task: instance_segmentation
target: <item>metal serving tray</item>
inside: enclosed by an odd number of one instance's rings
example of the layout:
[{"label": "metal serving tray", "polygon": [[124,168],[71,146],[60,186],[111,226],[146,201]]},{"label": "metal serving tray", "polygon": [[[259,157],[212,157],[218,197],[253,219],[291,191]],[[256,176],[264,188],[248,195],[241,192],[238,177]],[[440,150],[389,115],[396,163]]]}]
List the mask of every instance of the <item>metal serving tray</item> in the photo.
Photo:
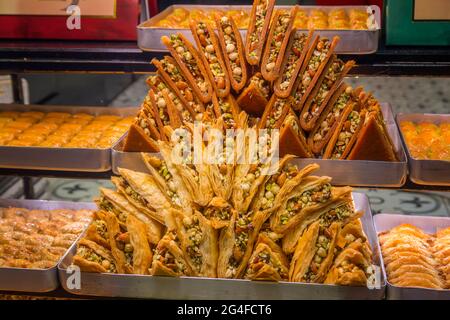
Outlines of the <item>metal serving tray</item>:
[{"label": "metal serving tray", "polygon": [[[408,223],[420,228],[425,232],[431,234],[442,228],[450,227],[450,218],[444,217],[416,216],[411,216],[407,215],[382,213],[374,216],[373,218],[377,234],[381,232],[389,230],[403,223]],[[390,284],[388,280],[387,280],[387,299],[395,300],[399,299],[412,300],[421,300],[430,299],[434,300],[438,299],[443,300],[450,300],[450,290],[439,290],[423,288],[411,288],[401,287]],[[382,266],[385,279],[387,279],[384,262],[383,261]]]},{"label": "metal serving tray", "polygon": [[[0,267],[0,290],[7,291],[30,292],[49,292],[59,288],[59,283],[57,269],[57,263],[53,267],[46,269],[9,268],[4,268]],[[12,207],[43,210],[65,209],[78,210],[95,210],[97,206],[93,203],[56,201],[32,200],[0,199],[0,207]],[[75,241],[68,250],[72,250],[76,243]]]},{"label": "metal serving tray", "polygon": [[[97,172],[104,172],[111,169],[111,153],[110,148],[99,149],[79,148],[60,148],[38,147],[28,147],[0,146],[0,168],[21,169],[48,170],[74,171]],[[18,105],[0,105],[0,111],[19,111],[23,112],[30,111],[55,112],[80,113],[80,112],[95,115],[109,114],[121,116],[131,116],[137,114],[139,108],[133,107],[116,108],[106,107],[87,107],[65,106]]]},{"label": "metal serving tray", "polygon": [[401,113],[396,116],[397,123],[407,156],[409,165],[409,175],[411,180],[417,184],[426,185],[439,185],[450,186],[450,161],[436,160],[421,160],[413,157],[410,153],[401,129],[399,124],[403,121],[411,121],[416,123],[425,122],[431,122],[436,124],[445,123],[450,123],[450,114],[403,114]]},{"label": "metal serving tray", "polygon": [[[385,279],[383,273],[379,271],[380,277],[379,287],[372,289],[365,287],[350,287],[331,285],[295,283],[284,282],[276,283],[256,281],[202,278],[185,277],[177,278],[154,276],[81,273],[80,289],[70,289],[66,282],[71,274],[67,274],[67,267],[71,265],[73,256],[77,249],[73,247],[66,255],[58,266],[61,284],[66,291],[78,295],[133,298],[184,299],[383,299],[385,292]],[[353,193],[356,209],[364,210],[365,214],[362,218],[363,225],[374,251],[374,264],[380,266],[381,260],[380,251],[372,219],[370,208],[367,197],[363,194]]]},{"label": "metal serving tray", "polygon": [[[401,187],[406,182],[407,172],[407,166],[406,157],[390,105],[387,103],[382,103],[381,105],[388,132],[393,143],[399,162],[379,161],[353,160],[342,160],[320,159],[313,158],[307,159],[296,158],[294,161],[299,167],[303,167],[309,164],[316,163],[320,165],[320,169],[315,174],[331,176],[334,185],[368,186],[373,187],[379,186],[386,187]],[[119,174],[117,168],[121,167],[137,171],[148,172],[146,167],[139,152],[121,152],[126,134],[112,147],[112,169],[115,174]]]},{"label": "metal serving tray", "polygon": [[[316,32],[322,36],[331,38],[337,34],[341,39],[335,50],[336,53],[347,54],[369,54],[377,51],[381,25],[380,14],[380,10],[378,6],[301,6],[301,9],[308,11],[314,9],[320,9],[326,12],[336,9],[357,9],[372,12],[377,26],[372,30],[316,30]],[[251,6],[245,5],[172,5],[157,15],[137,26],[138,42],[138,46],[144,51],[167,51],[166,47],[160,41],[161,37],[165,35],[167,36],[180,32],[191,41],[194,41],[189,29],[166,28],[156,27],[156,23],[163,19],[173,12],[176,8],[184,8],[189,10],[196,9],[200,9],[204,11],[219,9],[224,11],[231,10],[246,10],[250,15]],[[247,32],[246,29],[239,29],[244,40]],[[292,6],[275,6],[276,9],[288,9]]]}]

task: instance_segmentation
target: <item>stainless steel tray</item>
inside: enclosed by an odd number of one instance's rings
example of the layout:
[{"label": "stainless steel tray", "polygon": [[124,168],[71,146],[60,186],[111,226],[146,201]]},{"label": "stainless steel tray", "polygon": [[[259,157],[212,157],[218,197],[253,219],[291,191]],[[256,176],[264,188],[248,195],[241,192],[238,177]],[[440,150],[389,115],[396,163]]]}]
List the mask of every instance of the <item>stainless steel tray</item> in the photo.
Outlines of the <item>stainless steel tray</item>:
[{"label": "stainless steel tray", "polygon": [[[49,269],[4,268],[0,267],[0,290],[7,291],[30,292],[49,292],[59,288],[59,283],[57,269],[57,264]],[[33,200],[24,200],[0,199],[0,207],[14,207],[30,209],[50,210],[57,209],[65,209],[80,210],[84,209],[91,210],[95,210],[97,206],[93,203],[73,202],[55,201]],[[72,250],[76,243],[76,241],[69,249]]]},{"label": "stainless steel tray", "polygon": [[[277,283],[243,280],[214,279],[185,277],[175,278],[154,276],[81,273],[81,282],[80,289],[69,289],[67,282],[68,278],[67,267],[71,265],[73,256],[77,250],[73,247],[66,255],[58,266],[60,280],[63,287],[68,292],[79,295],[134,298],[185,299],[383,299],[385,292],[385,280],[383,275],[380,271],[380,286],[372,289],[365,287],[349,287],[330,285],[281,282]],[[380,266],[381,260],[380,251],[373,223],[368,199],[364,194],[354,193],[353,196],[356,208],[365,212],[362,218],[364,229],[374,250],[374,264]]]},{"label": "stainless steel tray", "polygon": [[[122,168],[131,169],[135,171],[144,172],[149,172],[147,168],[142,159],[141,152],[126,152],[122,151],[124,143],[128,133],[127,133],[118,140],[113,146],[111,150],[111,155],[112,169],[113,173],[119,175],[118,168]],[[158,153],[154,155],[159,155]]]},{"label": "stainless steel tray", "polygon": [[[98,172],[104,172],[111,169],[111,153],[110,148],[99,149],[77,148],[62,148],[28,147],[0,146],[0,168],[21,169],[48,170],[75,171]],[[105,107],[90,107],[56,106],[24,105],[0,105],[0,111],[23,111],[62,112],[75,113],[80,112],[94,115],[109,114],[121,116],[131,116],[137,114],[138,108],[132,107],[117,108]]]},{"label": "stainless steel tray", "polygon": [[[450,227],[450,218],[445,217],[413,216],[397,214],[390,214],[382,213],[374,216],[373,218],[377,234],[380,232],[386,231],[400,224],[405,223],[411,224],[421,228],[424,232],[432,234],[436,232],[438,228]],[[414,300],[421,300],[430,299],[434,300],[438,299],[443,300],[450,300],[450,290],[440,290],[421,288],[409,288],[401,287],[390,284],[388,280],[387,280],[387,299],[398,300],[396,299]],[[385,279],[387,279],[385,268],[382,262],[382,267]]]},{"label": "stainless steel tray", "polygon": [[[343,54],[369,54],[377,51],[381,25],[380,14],[380,10],[378,6],[301,6],[301,8],[308,11],[312,9],[320,9],[327,12],[333,9],[349,9],[353,8],[362,10],[372,12],[376,22],[377,27],[373,30],[316,30],[316,33],[330,38],[336,35],[340,36],[341,40],[337,46],[335,52]],[[186,36],[190,41],[194,41],[189,29],[163,28],[155,26],[158,21],[168,16],[173,10],[178,8],[195,9],[201,9],[204,11],[215,9],[225,10],[244,10],[250,13],[252,7],[248,5],[172,5],[157,15],[137,26],[138,46],[144,51],[167,51],[166,47],[160,41],[161,37],[165,35],[167,36],[179,32]],[[247,29],[241,29],[240,31],[244,40],[247,32]],[[284,9],[289,9],[291,6],[275,6],[275,8]]]},{"label": "stainless steel tray", "polygon": [[426,185],[437,185],[450,186],[450,161],[436,160],[422,160],[414,158],[410,153],[404,137],[399,125],[403,121],[411,121],[416,123],[423,122],[431,122],[437,124],[444,123],[450,123],[450,114],[403,114],[401,113],[396,116],[396,120],[408,159],[409,175],[411,180],[417,184]]},{"label": "stainless steel tray", "polygon": [[[313,158],[307,159],[302,159],[298,158],[294,160],[300,168],[312,163],[318,163],[320,167],[316,174],[329,176],[333,178],[333,184],[338,185],[365,186],[376,187],[376,186],[389,187],[402,187],[406,181],[407,173],[407,160],[390,105],[386,103],[382,103],[381,105],[384,118],[386,122],[387,129],[393,143],[399,162],[351,160],[342,160],[320,159]],[[121,152],[125,135],[112,147],[112,169],[115,174],[119,174],[117,168],[121,167],[137,171],[148,172],[139,152]]]}]

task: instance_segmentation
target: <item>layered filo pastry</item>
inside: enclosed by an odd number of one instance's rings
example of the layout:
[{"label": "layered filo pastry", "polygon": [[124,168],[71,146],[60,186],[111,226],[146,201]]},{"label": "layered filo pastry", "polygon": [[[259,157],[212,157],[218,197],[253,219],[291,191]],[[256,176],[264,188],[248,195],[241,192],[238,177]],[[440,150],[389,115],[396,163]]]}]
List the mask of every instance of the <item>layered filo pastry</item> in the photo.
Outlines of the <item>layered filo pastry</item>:
[{"label": "layered filo pastry", "polygon": [[210,183],[215,196],[219,197],[226,201],[230,199],[232,193],[236,155],[235,140],[231,134],[223,134],[223,119],[219,118],[211,128],[215,131],[207,131],[209,142],[205,149],[205,157],[210,160],[205,162],[206,172],[209,178]]},{"label": "layered filo pastry", "polygon": [[238,212],[234,212],[227,227],[222,229],[219,238],[219,255],[217,269],[217,276],[220,278],[231,278],[235,279],[240,278],[244,275],[248,262],[252,253],[253,247],[263,224],[268,217],[268,214],[259,211],[254,214],[250,212],[246,214],[239,214]]},{"label": "layered filo pastry", "polygon": [[142,157],[146,166],[149,170],[153,179],[163,194],[163,196],[167,198],[171,205],[177,208],[183,208],[188,211],[192,210],[192,201],[189,193],[178,174],[176,174],[176,168],[170,160],[170,156],[161,158],[148,154],[143,153]]},{"label": "layered filo pastry", "polygon": [[73,258],[73,264],[79,266],[80,270],[85,272],[106,273],[115,273],[119,271],[116,267],[116,263],[110,251],[94,242],[86,239],[81,239],[77,245],[77,250],[75,255]]},{"label": "layered filo pastry", "polygon": [[109,250],[111,249],[109,242],[109,238],[107,225],[106,220],[106,213],[101,211],[95,211],[92,222],[86,231],[85,238],[98,244]]},{"label": "layered filo pastry", "polygon": [[330,267],[333,262],[334,250],[336,244],[336,240],[340,227],[340,223],[334,222],[328,226],[321,226],[319,221],[316,221],[308,227],[299,240],[290,265],[289,274],[289,280],[295,282],[309,282],[320,283],[324,281]]},{"label": "layered filo pastry", "polygon": [[300,125],[299,119],[291,108],[283,121],[280,128],[279,149],[280,155],[283,156],[289,154],[294,155],[301,158],[312,158],[312,153],[309,146],[304,132]]},{"label": "layered filo pastry", "polygon": [[236,211],[227,201],[220,197],[214,197],[208,205],[201,210],[202,215],[210,221],[211,225],[214,229],[220,229],[228,226],[231,218]]},{"label": "layered filo pastry", "polygon": [[115,215],[107,213],[106,218],[112,255],[113,255],[118,273],[135,274],[147,274],[152,261],[152,253],[147,239],[145,225],[132,215],[128,215],[126,223],[127,232],[123,232],[120,228],[118,221]]},{"label": "layered filo pastry", "polygon": [[[214,196],[207,173],[207,167],[202,159],[194,159],[195,155],[192,144],[184,144],[180,141],[176,142],[185,152],[187,148],[191,148],[189,155],[185,156],[184,154],[176,154],[176,152],[172,152],[172,147],[167,143],[160,141],[159,145],[161,153],[166,163],[173,167],[180,179],[193,202],[201,206],[206,206]],[[202,150],[201,154],[203,155],[204,146],[201,145]]]},{"label": "layered filo pastry", "polygon": [[360,220],[356,219],[342,228],[342,230],[339,235],[335,261],[327,276],[324,283],[331,284],[357,286],[376,285],[375,270],[372,264],[372,252],[366,236],[365,235]]},{"label": "layered filo pastry", "polygon": [[180,247],[180,241],[176,234],[173,230],[169,230],[164,236],[155,248],[151,269],[149,270],[151,275],[156,276],[168,276],[173,277],[188,276],[192,274],[192,271],[185,258],[182,250]]},{"label": "layered filo pastry", "polygon": [[[285,233],[282,242],[282,248],[287,253],[293,253],[299,240],[307,226],[318,219],[322,226],[328,226],[334,222],[346,223],[360,216],[362,212],[355,212],[351,195],[352,188],[348,187],[330,187],[327,177],[323,177],[322,181],[317,184],[307,180],[311,177],[307,177],[300,185],[304,183],[309,186],[301,193],[300,198],[294,197],[296,203],[303,202],[299,205],[303,208],[294,215],[294,221],[290,223],[291,228]],[[318,177],[312,177],[314,181]]]},{"label": "layered filo pastry", "polygon": [[192,276],[205,277],[209,277],[213,278],[217,277],[218,246],[218,236],[217,232],[213,227],[211,221],[197,211],[192,215],[187,215],[181,211],[173,210],[171,213],[175,221],[177,233],[179,237],[182,250],[187,263],[192,271]]},{"label": "layered filo pastry", "polygon": [[289,261],[278,244],[264,233],[260,233],[253,253],[250,258],[245,276],[246,279],[262,281],[288,281]]},{"label": "layered filo pastry", "polygon": [[[126,199],[130,203],[141,212],[151,218],[163,224],[164,222],[164,212],[170,207],[170,203],[164,194],[161,192],[152,176],[142,172],[138,172],[123,168],[117,168],[121,176],[119,177],[112,177],[111,180],[118,190]],[[125,201],[123,206],[126,206]]]}]

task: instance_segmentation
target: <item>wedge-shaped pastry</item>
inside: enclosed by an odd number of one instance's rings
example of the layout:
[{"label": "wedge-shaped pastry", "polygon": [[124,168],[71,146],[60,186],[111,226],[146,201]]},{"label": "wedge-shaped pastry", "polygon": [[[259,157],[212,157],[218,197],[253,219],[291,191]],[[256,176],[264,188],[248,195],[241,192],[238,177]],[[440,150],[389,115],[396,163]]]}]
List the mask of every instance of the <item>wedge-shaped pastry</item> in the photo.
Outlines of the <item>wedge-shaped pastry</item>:
[{"label": "wedge-shaped pastry", "polygon": [[[324,281],[333,262],[336,241],[340,228],[340,223],[334,222],[328,226],[321,226],[319,221],[315,221],[305,232],[305,237],[302,237],[299,241],[293,257],[289,271],[289,280],[295,282],[308,282],[321,283]],[[304,241],[308,242],[307,244],[303,243]]]},{"label": "wedge-shaped pastry", "polygon": [[162,42],[167,48],[178,64],[187,80],[194,91],[203,103],[208,103],[212,97],[213,88],[208,78],[206,70],[198,53],[191,43],[180,33],[170,35],[170,38],[164,35],[161,39]]},{"label": "wedge-shaped pastry", "polygon": [[337,257],[334,262],[333,266],[330,270],[324,282],[326,284],[330,284],[354,286],[367,286],[367,277],[366,270],[370,268],[370,261],[367,260],[362,253],[354,249],[349,247],[342,251]]},{"label": "wedge-shaped pastry", "polygon": [[291,33],[289,42],[288,42],[283,61],[280,70],[280,75],[274,85],[274,91],[276,95],[282,98],[287,98],[292,92],[296,79],[301,68],[308,50],[308,48],[313,36],[313,31],[311,30],[308,34],[299,32],[294,28]]},{"label": "wedge-shaped pastry", "polygon": [[226,68],[219,41],[212,27],[209,23],[200,21],[191,21],[190,25],[191,31],[197,45],[198,51],[199,49],[201,59],[206,67],[206,71],[214,90],[218,97],[226,97],[230,92],[230,80]]},{"label": "wedge-shaped pastry", "polygon": [[176,235],[173,231],[168,231],[158,244],[153,255],[153,260],[150,272],[151,275],[156,276],[172,276],[170,277],[188,276],[192,274],[192,272],[184,257],[183,252],[180,247],[180,242]]},{"label": "wedge-shaped pastry", "polygon": [[236,211],[229,203],[222,198],[218,197],[214,197],[208,205],[202,209],[202,215],[209,220],[211,224],[214,229],[220,229],[228,226],[229,223],[232,216]]},{"label": "wedge-shaped pastry", "polygon": [[301,158],[312,158],[313,155],[308,144],[304,133],[300,125],[299,120],[291,108],[280,127],[279,150],[281,157],[287,154],[291,154]]},{"label": "wedge-shaped pastry", "polygon": [[105,218],[105,213],[101,211],[96,211],[93,218],[92,222],[86,230],[85,239],[92,241],[96,243],[109,250],[111,249],[109,242],[109,238],[107,226]]},{"label": "wedge-shaped pastry", "polygon": [[191,217],[180,211],[173,210],[172,213],[176,222],[177,228],[177,234],[180,239],[181,247],[187,262],[189,265],[193,276],[216,278],[217,274],[218,246],[218,236],[217,231],[213,228],[212,223],[199,212],[197,210]]},{"label": "wedge-shaped pastry", "polygon": [[73,259],[73,264],[78,266],[81,270],[85,272],[104,273],[115,273],[118,271],[113,257],[109,251],[103,247],[92,241],[85,239],[81,239],[77,245],[77,251]]},{"label": "wedge-shaped pastry", "polygon": [[150,175],[122,168],[119,168],[120,177],[114,177],[111,179],[117,188],[125,197],[130,203],[143,213],[161,223],[164,223],[164,214],[167,209],[170,208],[170,203],[164,194],[160,191],[156,182]]},{"label": "wedge-shaped pastry", "polygon": [[213,191],[210,184],[207,172],[207,167],[201,158],[198,163],[193,163],[194,161],[193,156],[183,157],[179,161],[172,158],[172,150],[169,144],[161,141],[159,144],[161,152],[166,162],[171,162],[176,172],[189,194],[191,200],[201,206],[205,206],[210,202],[214,195]]},{"label": "wedge-shaped pastry", "polygon": [[142,154],[143,159],[153,178],[156,184],[164,196],[167,197],[172,205],[178,208],[185,208],[186,210],[190,210],[192,206],[192,202],[190,195],[177,172],[176,169],[170,159],[170,155],[166,155],[168,160],[158,158],[149,154]]},{"label": "wedge-shaped pastry", "polygon": [[288,98],[286,99],[277,97],[275,94],[273,94],[260,120],[258,125],[258,129],[269,129],[267,130],[275,129],[279,129],[288,113],[290,112],[292,100]]},{"label": "wedge-shaped pastry", "polygon": [[118,221],[115,215],[107,212],[106,219],[108,228],[112,254],[116,262],[116,266],[119,273],[136,274],[147,274],[152,261],[152,254],[147,239],[145,225],[132,215],[129,215],[126,222],[127,232],[121,232]]},{"label": "wedge-shaped pastry", "polygon": [[155,76],[151,76],[146,80],[151,89],[148,95],[153,96],[154,101],[156,101],[156,109],[163,125],[165,126],[169,125],[176,128],[181,126],[182,122],[192,122],[196,114],[191,113],[184,103],[176,94],[163,80],[159,75]]},{"label": "wedge-shaped pastry", "polygon": [[[267,148],[267,152],[263,155],[247,145],[244,147],[245,151],[241,159],[235,167],[234,187],[231,199],[234,208],[239,212],[247,212],[250,205],[257,194],[262,184],[268,179],[271,172],[275,172],[279,167],[279,160],[274,157],[274,147],[271,141],[271,136],[265,134],[264,138],[259,137],[259,148]],[[248,143],[252,143],[250,140]]]},{"label": "wedge-shaped pastry", "polygon": [[235,129],[241,127],[239,118],[240,116],[240,110],[238,104],[234,98],[231,94],[226,97],[222,98],[218,98],[213,94],[213,101],[215,114],[217,118],[221,117],[223,120],[223,124],[224,130],[229,129]]},{"label": "wedge-shaped pastry", "polygon": [[[312,150],[317,155],[321,155],[326,147],[329,140],[335,135],[337,130],[342,124],[344,120],[340,121],[344,117],[348,117],[349,113],[355,110],[355,112],[361,109],[358,99],[362,89],[361,87],[354,89],[344,83],[342,83],[337,89],[327,103],[327,105],[323,104],[324,109],[318,110],[321,112],[316,115],[315,126],[310,133],[308,140],[308,144]],[[349,122],[346,124],[348,128]]]},{"label": "wedge-shaped pastry", "polygon": [[421,274],[414,274],[409,273],[411,274],[406,274],[404,278],[400,279],[393,280],[393,281],[389,280],[390,283],[396,286],[405,287],[419,287],[435,289],[442,289],[442,287],[434,281],[426,278]]},{"label": "wedge-shaped pastry", "polygon": [[298,167],[291,163],[291,160],[295,157],[292,155],[285,155],[279,162],[277,166],[277,170],[274,174],[266,176],[261,185],[250,206],[250,210],[254,212],[261,211],[270,214],[280,206],[283,193],[284,195],[285,190],[299,172]]},{"label": "wedge-shaped pastry", "polygon": [[[329,60],[331,57],[336,46],[339,41],[339,37],[335,36],[331,41],[326,38],[319,38],[317,35],[310,47],[295,83],[292,93],[294,100],[293,106],[295,110],[302,110],[305,103],[311,92],[316,85],[319,78],[325,70]],[[309,130],[306,126],[302,129]]]},{"label": "wedge-shaped pastry", "polygon": [[287,281],[288,279],[289,261],[280,248],[273,240],[263,233],[260,233],[254,251],[250,257],[246,273],[245,278],[252,280],[265,281]]},{"label": "wedge-shaped pastry", "polygon": [[366,109],[359,110],[358,106],[354,105],[350,108],[345,109],[336,127],[334,132],[330,138],[323,153],[323,159],[348,159],[348,156],[359,136],[360,131],[365,121],[367,113]]},{"label": "wedge-shaped pastry", "polygon": [[258,66],[263,54],[264,46],[266,42],[266,38],[269,32],[270,25],[273,9],[275,4],[275,0],[254,0],[253,3],[245,44],[246,59],[249,64],[253,66]]},{"label": "wedge-shaped pastry", "polygon": [[270,97],[271,90],[270,83],[263,78],[260,72],[258,72],[251,77],[247,86],[238,97],[237,102],[240,107],[241,108],[248,113],[255,116],[261,116],[263,113]]},{"label": "wedge-shaped pastry", "polygon": [[315,203],[312,207],[304,209],[296,218],[299,221],[290,229],[286,232],[282,241],[282,248],[287,253],[293,253],[300,238],[304,230],[312,223],[317,220],[319,220],[322,226],[329,226],[331,223],[336,222],[343,224],[359,217],[363,213],[355,211],[353,205],[351,197],[351,187],[343,187],[341,188],[332,188],[331,195],[326,194],[325,198],[330,197],[323,203]]},{"label": "wedge-shaped pastry", "polygon": [[[309,131],[313,130],[318,124],[318,120],[323,120],[321,116],[323,112],[327,111],[332,108],[329,104],[329,102],[332,98],[334,93],[339,87],[342,80],[348,73],[355,63],[354,61],[349,61],[345,63],[334,55],[332,55],[315,85],[305,103],[301,111],[300,118],[302,123],[302,127]],[[351,89],[345,88],[347,94],[351,94]]]},{"label": "wedge-shaped pastry", "polygon": [[149,91],[133,124],[131,125],[124,143],[123,151],[130,152],[158,152],[159,150],[156,141],[162,139],[162,131],[163,125],[158,112],[154,94]]},{"label": "wedge-shaped pastry", "polygon": [[243,89],[247,82],[248,76],[247,66],[245,56],[244,47],[240,32],[232,17],[228,17],[224,16],[220,17],[216,16],[216,25],[218,30],[219,40],[224,56],[225,63],[233,90],[238,93]]},{"label": "wedge-shaped pastry", "polygon": [[331,198],[332,194],[331,189],[331,177],[326,177],[306,176],[294,190],[283,199],[279,210],[271,218],[271,227],[273,231],[282,234],[286,234],[289,229],[293,228],[300,223],[306,217],[311,213],[326,207],[327,203]]},{"label": "wedge-shaped pastry", "polygon": [[271,25],[261,62],[261,72],[264,78],[269,81],[275,81],[280,75],[282,65],[286,48],[292,31],[294,20],[298,10],[298,6],[293,6],[290,11],[284,10],[277,10],[274,15]]},{"label": "wedge-shaped pastry", "polygon": [[126,231],[126,220],[130,213],[146,225],[146,232],[149,243],[156,244],[162,237],[164,230],[164,225],[153,217],[159,216],[162,221],[164,212],[150,216],[149,216],[129,202],[123,193],[119,193],[109,189],[104,188],[100,188],[101,197],[96,201],[99,207],[104,207],[106,211],[114,213],[118,219],[122,230]]},{"label": "wedge-shaped pastry", "polygon": [[217,274],[218,278],[232,278],[236,279],[242,277],[244,273],[251,255],[256,240],[260,229],[267,218],[267,215],[261,212],[243,214],[233,213],[228,227],[221,230],[219,241],[219,254]]},{"label": "wedge-shaped pastry", "polygon": [[181,71],[181,70],[174,58],[170,56],[164,56],[164,58],[160,60],[155,58],[150,62],[158,69],[158,75],[163,79],[165,84],[173,90],[177,95],[183,103],[189,113],[195,115],[194,119],[198,120],[199,114],[201,115],[204,111],[204,106],[203,104],[195,92],[191,88],[187,79]]},{"label": "wedge-shaped pastry", "polygon": [[356,141],[347,158],[350,160],[363,160],[386,161],[397,161],[397,157],[391,140],[387,131],[384,121],[378,112],[369,112],[359,133]]},{"label": "wedge-shaped pastry", "polygon": [[235,164],[235,138],[230,134],[222,134],[224,129],[223,118],[220,118],[210,127],[214,130],[214,134],[208,131],[209,142],[205,149],[206,164],[207,168],[206,169],[212,189],[215,195],[226,201],[230,199],[232,193]]}]

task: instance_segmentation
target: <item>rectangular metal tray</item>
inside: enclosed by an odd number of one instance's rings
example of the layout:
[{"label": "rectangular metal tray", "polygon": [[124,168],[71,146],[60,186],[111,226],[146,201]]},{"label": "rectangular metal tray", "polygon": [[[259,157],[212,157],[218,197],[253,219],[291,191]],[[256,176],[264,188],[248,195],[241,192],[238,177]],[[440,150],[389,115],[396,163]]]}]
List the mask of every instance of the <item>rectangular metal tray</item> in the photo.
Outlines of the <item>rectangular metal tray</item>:
[{"label": "rectangular metal tray", "polygon": [[[316,32],[322,36],[330,38],[336,35],[340,36],[341,40],[335,49],[336,53],[347,54],[369,54],[377,51],[380,32],[381,21],[380,16],[380,7],[373,5],[371,6],[301,6],[301,9],[309,10],[316,9],[320,9],[326,12],[335,9],[349,9],[353,8],[357,9],[368,10],[373,13],[377,27],[373,30],[316,30]],[[144,51],[156,51],[163,52],[167,51],[166,47],[160,41],[161,37],[165,35],[167,36],[180,32],[191,41],[194,41],[189,29],[166,28],[155,27],[155,24],[160,20],[166,17],[177,8],[194,9],[199,9],[206,11],[214,9],[227,10],[244,10],[250,13],[251,9],[251,5],[172,5],[160,13],[137,26],[138,46]],[[245,40],[247,29],[240,29],[241,35]],[[287,9],[292,8],[289,6],[274,6],[278,9]],[[300,32],[305,30],[299,30]]]},{"label": "rectangular metal tray", "polygon": [[[420,228],[425,232],[431,234],[435,233],[438,228],[450,227],[450,218],[446,217],[416,216],[382,213],[374,216],[373,218],[377,234],[381,232],[386,231],[403,223],[408,223]],[[438,300],[450,300],[450,290],[439,290],[423,288],[411,288],[401,287],[390,284],[387,278],[384,262],[382,264],[383,273],[387,283],[387,291],[386,295],[387,299],[394,300],[404,299],[407,300],[423,300],[427,299]]]},{"label": "rectangular metal tray", "polygon": [[[49,292],[58,288],[59,284],[57,268],[57,262],[54,266],[48,269],[5,268],[0,267],[0,290],[6,291],[29,292]],[[32,200],[0,199],[0,207],[16,207],[20,208],[46,210],[60,209],[83,210],[95,210],[97,206],[93,203],[56,201]],[[76,244],[76,240],[68,250],[69,252]]]},{"label": "rectangular metal tray", "polygon": [[[111,148],[100,149],[78,148],[57,148],[0,146],[0,168],[43,170],[78,171],[91,172],[104,172],[111,169]],[[30,105],[0,105],[0,111],[19,111],[24,112],[29,111],[83,113],[95,115],[109,114],[121,116],[133,116],[137,114],[139,108],[133,107],[114,108],[110,107],[90,107],[68,106],[52,106]]]},{"label": "rectangular metal tray", "polygon": [[442,122],[450,123],[450,114],[403,114],[401,113],[396,115],[396,120],[407,156],[408,160],[409,174],[410,178],[414,183],[424,185],[437,185],[450,186],[450,161],[436,160],[422,160],[412,157],[407,146],[406,141],[400,128],[400,123],[403,121],[411,121],[416,123],[423,122],[431,122],[437,124],[444,123]]},{"label": "rectangular metal tray", "polygon": [[[255,281],[185,277],[175,278],[154,276],[81,273],[81,282],[80,289],[69,289],[67,282],[68,278],[67,267],[71,265],[73,256],[77,249],[73,247],[66,255],[58,266],[60,280],[63,288],[72,294],[81,295],[111,297],[136,298],[181,299],[383,299],[386,285],[384,275],[380,272],[380,282],[377,288],[370,289],[366,287],[350,287],[331,285],[279,282],[281,283]],[[367,197],[360,193],[352,193],[356,209],[364,210],[365,214],[362,218],[364,229],[373,248],[374,254],[374,264],[380,267],[381,260],[380,251],[372,219],[370,208]]]},{"label": "rectangular metal tray", "polygon": [[[382,103],[381,105],[388,132],[393,143],[399,162],[379,161],[353,160],[346,160],[314,159],[316,158],[304,159],[296,158],[294,161],[300,168],[312,163],[316,163],[320,165],[320,169],[314,174],[325,175],[333,178],[332,182],[336,185],[366,186],[373,187],[402,187],[406,181],[407,173],[407,160],[390,105],[387,103]],[[112,170],[115,174],[119,174],[117,168],[121,167],[137,171],[148,172],[146,167],[139,152],[121,152],[126,134],[112,147]]]}]

